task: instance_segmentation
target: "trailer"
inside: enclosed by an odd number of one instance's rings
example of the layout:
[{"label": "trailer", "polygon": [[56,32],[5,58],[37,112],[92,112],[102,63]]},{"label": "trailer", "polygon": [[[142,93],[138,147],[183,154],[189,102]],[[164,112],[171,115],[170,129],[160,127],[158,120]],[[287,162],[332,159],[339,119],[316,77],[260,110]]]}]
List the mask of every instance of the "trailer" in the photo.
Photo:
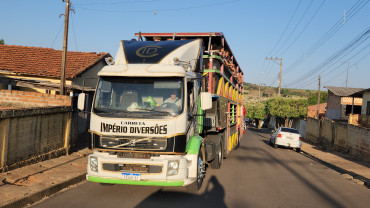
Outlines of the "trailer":
[{"label": "trailer", "polygon": [[[93,153],[88,156],[87,180],[93,182],[119,184],[167,186],[186,186],[188,190],[197,190],[201,187],[206,171],[207,163],[213,168],[220,168],[224,157],[230,154],[232,150],[238,147],[242,134],[243,120],[241,110],[243,86],[243,74],[231,52],[222,33],[137,33],[139,41],[121,41],[115,59],[107,59],[107,65],[98,73],[99,79],[95,93],[91,114],[90,130]],[[78,109],[84,109],[84,94],[79,94]]]},{"label": "trailer", "polygon": [[223,161],[233,150],[238,148],[243,134],[244,127],[243,102],[243,78],[244,74],[234,56],[222,32],[212,32],[210,33],[136,33],[140,40],[144,37],[146,41],[167,41],[178,40],[201,39],[203,43],[202,70],[202,75],[203,79],[202,86],[203,90],[212,94],[212,108],[204,112],[205,114],[204,120],[199,122],[203,128],[202,135],[204,139],[205,147],[205,160],[209,163],[212,168],[220,168]]}]

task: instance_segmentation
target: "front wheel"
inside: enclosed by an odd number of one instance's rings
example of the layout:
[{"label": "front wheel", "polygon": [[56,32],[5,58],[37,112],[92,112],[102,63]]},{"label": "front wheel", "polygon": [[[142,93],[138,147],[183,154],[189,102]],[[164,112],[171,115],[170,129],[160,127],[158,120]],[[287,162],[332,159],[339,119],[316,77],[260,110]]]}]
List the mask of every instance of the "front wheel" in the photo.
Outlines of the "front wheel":
[{"label": "front wheel", "polygon": [[200,189],[202,185],[206,170],[205,167],[205,163],[203,162],[203,158],[201,150],[200,149],[198,154],[197,169],[197,180],[185,187],[189,191],[196,191]]}]

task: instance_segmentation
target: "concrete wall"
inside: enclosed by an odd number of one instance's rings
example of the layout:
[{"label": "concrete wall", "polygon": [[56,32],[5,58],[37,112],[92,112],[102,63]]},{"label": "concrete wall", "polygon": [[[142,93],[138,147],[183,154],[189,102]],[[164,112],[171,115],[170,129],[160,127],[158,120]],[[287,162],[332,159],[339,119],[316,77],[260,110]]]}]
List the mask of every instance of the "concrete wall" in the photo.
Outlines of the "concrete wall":
[{"label": "concrete wall", "polygon": [[364,128],[358,127],[359,126],[348,125],[347,131],[347,135],[356,135],[351,137],[347,142],[348,148],[350,154],[360,158],[367,158],[367,161],[370,161],[370,130],[364,131]]},{"label": "concrete wall", "polygon": [[312,118],[307,118],[307,136],[306,140],[314,143],[322,145],[327,149],[334,150],[350,154],[362,160],[370,162],[370,129],[360,127],[344,123],[336,122],[329,120],[319,120]]},{"label": "concrete wall", "polygon": [[11,109],[1,111],[0,118],[0,172],[15,168],[47,158],[59,155],[64,154],[69,150],[70,146],[76,144],[76,134],[73,133],[74,118],[72,110],[72,107],[63,106],[65,107],[51,107],[27,109]]},{"label": "concrete wall", "polygon": [[306,127],[306,140],[314,143],[318,143],[319,142],[318,137],[319,139],[319,132],[320,124],[317,119],[311,118],[307,118]]},{"label": "concrete wall", "polygon": [[330,120],[322,120],[321,125],[320,131],[321,141],[324,145],[325,146],[330,149],[332,146],[334,139],[333,139],[335,134],[334,127],[334,122]]},{"label": "concrete wall", "polygon": [[297,129],[303,138],[306,138],[306,121],[303,119],[294,119],[293,121],[292,128],[293,128]]},{"label": "concrete wall", "polygon": [[370,129],[370,115],[360,115],[359,118],[359,125],[363,127],[365,127],[369,129]]}]

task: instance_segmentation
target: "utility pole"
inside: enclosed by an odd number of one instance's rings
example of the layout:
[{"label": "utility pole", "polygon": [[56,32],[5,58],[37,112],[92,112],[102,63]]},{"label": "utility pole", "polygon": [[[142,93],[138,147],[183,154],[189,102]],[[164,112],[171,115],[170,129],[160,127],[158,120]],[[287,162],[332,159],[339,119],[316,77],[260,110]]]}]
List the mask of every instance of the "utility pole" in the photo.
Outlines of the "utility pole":
[{"label": "utility pole", "polygon": [[62,58],[61,71],[60,90],[60,95],[64,95],[65,93],[65,72],[66,64],[67,52],[68,38],[68,34],[69,16],[70,4],[70,0],[62,0],[66,2],[65,14],[64,29],[63,47]]},{"label": "utility pole", "polygon": [[258,85],[259,89],[259,95],[258,93],[259,96],[257,97],[261,97],[260,90],[260,86],[261,84]]},{"label": "utility pole", "polygon": [[281,92],[281,85],[282,71],[282,60],[284,59],[280,58],[281,59],[275,58],[267,58],[267,57],[264,59],[269,60],[280,60],[280,66],[279,81],[278,96],[280,96]]},{"label": "utility pole", "polygon": [[319,115],[320,101],[320,95],[321,81],[321,77],[319,74],[318,79],[319,82],[318,87],[318,97],[317,112],[317,117],[319,120]]},{"label": "utility pole", "polygon": [[347,88],[348,80],[348,74],[349,66],[349,62],[347,62],[347,71],[346,82],[346,86]]},{"label": "utility pole", "polygon": [[346,81],[346,88],[348,84],[348,76],[349,66],[349,62],[347,61],[345,62],[340,62],[343,63],[347,63],[347,68]]}]

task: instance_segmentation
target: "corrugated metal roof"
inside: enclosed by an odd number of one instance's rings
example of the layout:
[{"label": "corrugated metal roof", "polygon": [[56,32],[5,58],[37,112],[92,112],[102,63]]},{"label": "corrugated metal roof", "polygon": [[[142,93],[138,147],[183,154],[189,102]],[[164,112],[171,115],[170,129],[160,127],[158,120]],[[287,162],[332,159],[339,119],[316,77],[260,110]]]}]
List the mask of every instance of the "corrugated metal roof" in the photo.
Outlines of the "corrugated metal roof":
[{"label": "corrugated metal roof", "polygon": [[353,97],[363,97],[363,95],[365,92],[369,92],[370,90],[370,88],[366,89],[365,89],[361,91],[354,93],[349,96]]},{"label": "corrugated metal roof", "polygon": [[325,86],[324,88],[328,89],[328,91],[331,91],[334,95],[342,97],[348,97],[353,94],[358,92],[364,90],[363,88],[355,88],[341,87]]}]

